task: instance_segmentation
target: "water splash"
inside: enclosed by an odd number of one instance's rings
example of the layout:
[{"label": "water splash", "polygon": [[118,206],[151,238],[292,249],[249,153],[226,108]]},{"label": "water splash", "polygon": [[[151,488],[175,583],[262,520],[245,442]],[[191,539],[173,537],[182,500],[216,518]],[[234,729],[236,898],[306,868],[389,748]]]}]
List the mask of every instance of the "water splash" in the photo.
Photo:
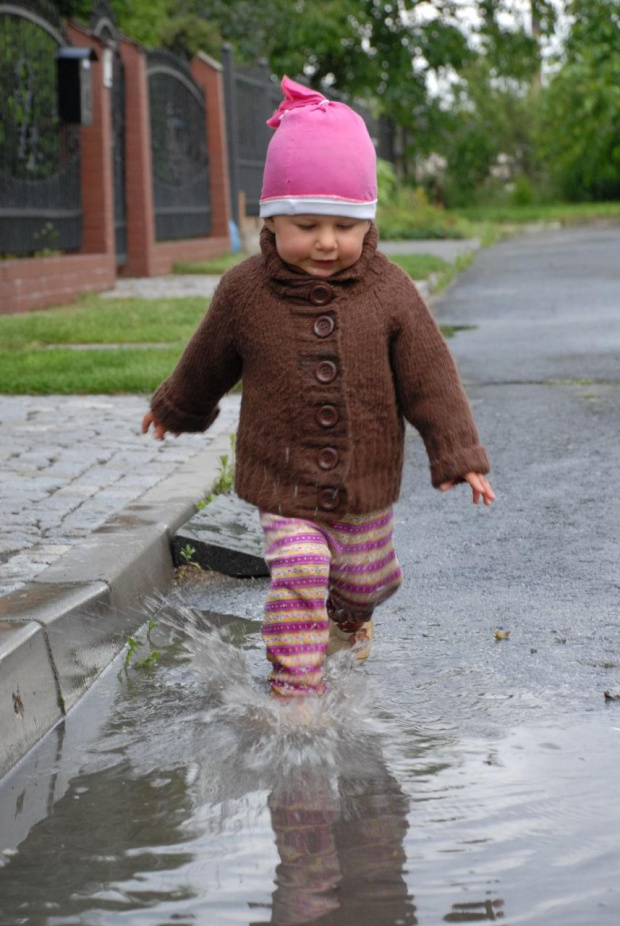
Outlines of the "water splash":
[{"label": "water splash", "polygon": [[[326,778],[356,769],[360,776],[372,775],[377,769],[377,742],[366,721],[374,690],[349,654],[340,654],[327,661],[326,668],[327,693],[323,696],[282,701],[272,695],[266,680],[268,668],[260,640],[254,649],[248,647],[259,634],[255,622],[237,622],[220,628],[199,609],[175,603],[166,607],[159,619],[170,635],[180,641],[206,694],[206,707],[198,713],[194,726],[197,743],[194,777],[211,801],[261,788],[272,790],[280,788],[301,770],[307,783],[314,777],[324,795]],[[245,639],[239,640],[239,623],[246,624]],[[246,644],[243,649],[234,643]]]}]

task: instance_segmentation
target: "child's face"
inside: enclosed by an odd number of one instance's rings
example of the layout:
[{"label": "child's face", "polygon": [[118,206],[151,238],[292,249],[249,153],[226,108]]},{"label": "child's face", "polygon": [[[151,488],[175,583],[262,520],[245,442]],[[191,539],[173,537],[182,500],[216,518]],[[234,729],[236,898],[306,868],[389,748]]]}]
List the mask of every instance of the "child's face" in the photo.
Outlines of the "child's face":
[{"label": "child's face", "polygon": [[265,219],[265,224],[275,235],[278,254],[287,263],[297,267],[316,277],[326,278],[354,264],[361,256],[364,239],[370,224],[368,220],[359,220],[343,217],[312,215],[299,215],[293,216],[280,215]]}]

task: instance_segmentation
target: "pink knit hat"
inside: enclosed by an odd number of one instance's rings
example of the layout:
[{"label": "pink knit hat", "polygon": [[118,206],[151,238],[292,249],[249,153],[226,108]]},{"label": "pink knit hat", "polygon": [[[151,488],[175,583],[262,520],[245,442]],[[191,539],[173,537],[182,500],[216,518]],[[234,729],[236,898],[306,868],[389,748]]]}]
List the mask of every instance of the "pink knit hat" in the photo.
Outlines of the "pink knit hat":
[{"label": "pink knit hat", "polygon": [[280,85],[285,98],[267,124],[277,130],[268,147],[260,203],[260,216],[308,214],[343,216],[358,219],[371,219],[375,218],[377,199],[376,159],[374,147],[363,119],[345,104],[328,100],[321,94],[299,84],[285,76]]}]

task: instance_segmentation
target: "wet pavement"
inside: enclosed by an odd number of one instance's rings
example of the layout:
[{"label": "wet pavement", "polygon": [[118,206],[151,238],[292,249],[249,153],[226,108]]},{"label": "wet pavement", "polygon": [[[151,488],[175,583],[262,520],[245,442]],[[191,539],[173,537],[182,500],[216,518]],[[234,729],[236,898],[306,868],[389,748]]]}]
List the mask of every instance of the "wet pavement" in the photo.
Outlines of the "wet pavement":
[{"label": "wet pavement", "polygon": [[[620,514],[615,488],[620,422],[620,338],[612,310],[620,230],[567,231],[505,242],[478,258],[435,309],[441,323],[478,326],[458,333],[450,342],[464,375],[483,439],[491,451],[498,502],[488,511],[473,507],[464,486],[444,495],[431,491],[421,440],[410,430],[403,493],[396,510],[396,545],[406,573],[403,588],[377,614],[374,653],[363,667],[338,657],[330,662],[330,693],[304,710],[272,703],[267,694],[260,626],[266,580],[237,580],[211,574],[176,589],[167,605],[152,604],[160,622],[138,656],[161,653],[154,667],[114,664],[68,716],[0,785],[0,924],[83,924],[249,924],[338,926],[496,922],[540,926],[616,926],[620,919],[618,880],[620,813],[620,702],[605,702],[603,691],[620,692],[620,629],[618,618]],[[495,629],[511,635],[498,642]]]},{"label": "wet pavement", "polygon": [[239,401],[237,396],[225,397],[222,414],[209,434],[186,434],[175,440],[157,442],[140,434],[141,420],[148,406],[146,398],[136,396],[2,396],[0,423],[5,442],[0,452],[0,596],[20,588],[144,493],[204,449],[217,434],[235,430]]}]

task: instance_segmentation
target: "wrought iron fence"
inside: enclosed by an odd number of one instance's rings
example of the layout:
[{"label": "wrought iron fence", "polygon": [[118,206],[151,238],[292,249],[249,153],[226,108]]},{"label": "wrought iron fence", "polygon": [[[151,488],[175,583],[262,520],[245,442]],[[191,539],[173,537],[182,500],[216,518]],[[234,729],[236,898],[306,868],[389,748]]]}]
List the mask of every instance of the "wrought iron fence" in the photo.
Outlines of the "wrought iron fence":
[{"label": "wrought iron fence", "polygon": [[245,210],[247,215],[255,216],[259,215],[259,202],[266,151],[272,134],[265,122],[280,103],[281,95],[278,85],[271,77],[268,66],[264,63],[255,68],[242,67],[235,64],[231,46],[224,45],[223,56],[225,106],[227,117],[227,136],[233,220],[239,224],[239,194],[242,190],[245,195]]},{"label": "wrought iron fence", "polygon": [[148,53],[148,66],[153,183],[156,223],[156,237],[158,241],[209,235],[211,230],[211,215],[204,93],[194,79],[188,66],[172,53],[154,49]]},{"label": "wrought iron fence", "polygon": [[79,127],[61,124],[57,115],[56,53],[59,46],[68,44],[55,8],[44,0],[29,0],[29,2],[0,3],[0,171],[0,254],[22,254],[46,250],[71,250],[80,248],[82,222],[80,176],[80,142]]}]

